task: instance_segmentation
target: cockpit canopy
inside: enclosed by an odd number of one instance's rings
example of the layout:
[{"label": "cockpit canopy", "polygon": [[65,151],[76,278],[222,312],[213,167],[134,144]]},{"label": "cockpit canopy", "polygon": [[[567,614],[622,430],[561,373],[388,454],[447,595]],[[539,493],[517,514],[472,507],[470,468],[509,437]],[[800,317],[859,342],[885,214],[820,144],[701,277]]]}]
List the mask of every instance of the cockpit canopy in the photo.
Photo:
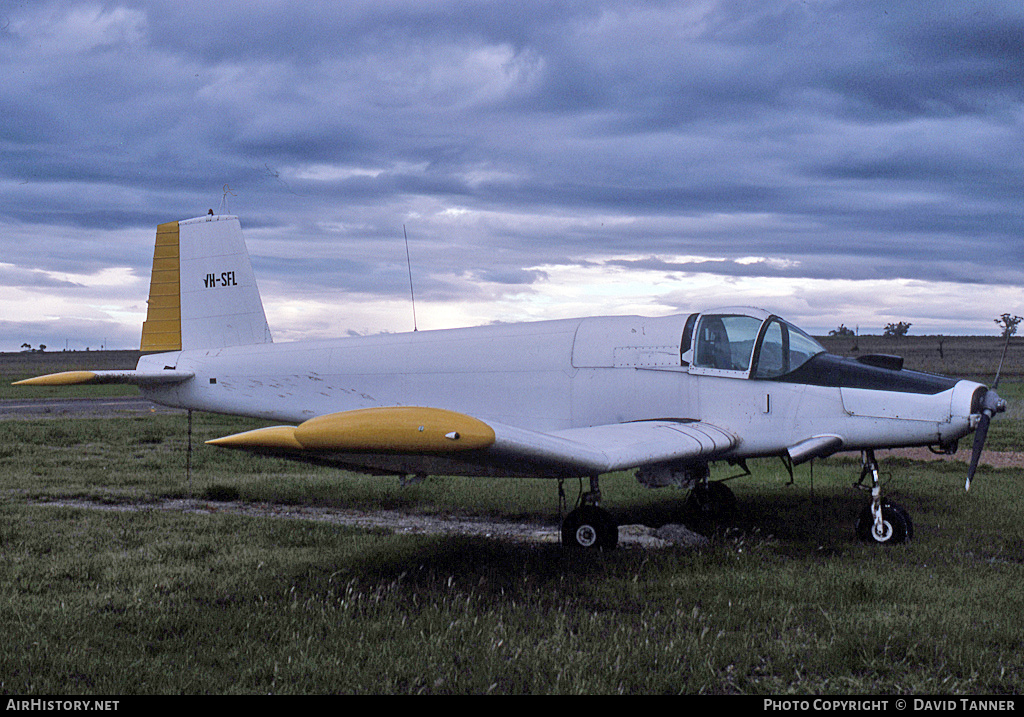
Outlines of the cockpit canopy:
[{"label": "cockpit canopy", "polygon": [[757,309],[744,308],[740,309],[727,309],[690,316],[683,342],[690,338],[692,349],[683,355],[684,361],[688,358],[691,373],[748,377],[758,379],[770,379],[782,376],[797,369],[817,354],[825,352],[824,347],[805,332],[785,320]]}]

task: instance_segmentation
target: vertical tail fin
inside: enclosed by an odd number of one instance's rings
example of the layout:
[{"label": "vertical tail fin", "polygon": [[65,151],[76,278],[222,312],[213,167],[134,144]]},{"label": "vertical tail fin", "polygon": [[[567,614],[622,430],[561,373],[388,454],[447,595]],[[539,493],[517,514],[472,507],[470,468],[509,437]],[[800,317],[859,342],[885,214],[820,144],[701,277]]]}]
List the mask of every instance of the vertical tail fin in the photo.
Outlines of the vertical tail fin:
[{"label": "vertical tail fin", "polygon": [[272,342],[271,335],[237,216],[210,216],[158,225],[147,318],[143,325],[141,349],[145,351],[168,351],[211,348]]}]

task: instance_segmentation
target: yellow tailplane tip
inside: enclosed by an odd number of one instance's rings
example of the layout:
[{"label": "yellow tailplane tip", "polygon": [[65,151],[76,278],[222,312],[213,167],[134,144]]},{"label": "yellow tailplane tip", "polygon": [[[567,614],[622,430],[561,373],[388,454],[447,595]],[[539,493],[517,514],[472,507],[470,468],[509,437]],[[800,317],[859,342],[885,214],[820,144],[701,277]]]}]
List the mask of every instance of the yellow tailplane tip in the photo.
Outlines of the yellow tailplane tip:
[{"label": "yellow tailplane tip", "polygon": [[96,378],[96,374],[91,371],[68,371],[31,378],[15,382],[11,385],[18,386],[59,386],[88,383],[92,381]]}]

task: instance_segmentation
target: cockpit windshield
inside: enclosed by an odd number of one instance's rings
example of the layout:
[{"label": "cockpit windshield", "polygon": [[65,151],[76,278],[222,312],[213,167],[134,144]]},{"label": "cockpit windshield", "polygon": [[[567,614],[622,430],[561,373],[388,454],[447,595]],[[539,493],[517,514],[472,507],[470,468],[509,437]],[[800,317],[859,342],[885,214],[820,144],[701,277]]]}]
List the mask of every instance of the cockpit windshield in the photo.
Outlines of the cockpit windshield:
[{"label": "cockpit windshield", "polygon": [[755,358],[755,366],[751,376],[755,378],[768,379],[784,375],[797,369],[814,356],[825,351],[823,346],[802,330],[774,316],[769,320],[757,350]]}]

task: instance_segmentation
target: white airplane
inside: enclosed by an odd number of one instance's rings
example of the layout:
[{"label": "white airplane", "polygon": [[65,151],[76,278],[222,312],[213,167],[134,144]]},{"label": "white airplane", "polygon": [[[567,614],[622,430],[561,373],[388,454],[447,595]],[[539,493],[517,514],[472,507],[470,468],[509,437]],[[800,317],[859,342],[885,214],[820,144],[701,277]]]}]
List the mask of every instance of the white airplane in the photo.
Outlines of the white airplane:
[{"label": "white airplane", "polygon": [[135,370],[67,372],[25,380],[18,384],[126,383],[139,385],[142,395],[162,405],[267,419],[283,423],[209,441],[212,445],[324,464],[372,474],[546,477],[561,480],[589,477],[589,486],[562,522],[563,543],[608,550],[618,543],[617,524],[600,505],[599,475],[633,468],[640,483],[653,487],[673,485],[691,489],[690,501],[707,510],[735,500],[723,483],[709,481],[709,462],[725,460],[746,470],[746,458],[781,457],[788,467],[841,451],[862,451],[861,483],[870,478],[871,498],[857,519],[860,538],[881,543],[903,542],[912,536],[913,524],[903,508],[882,498],[874,449],[924,445],[951,454],[960,438],[976,430],[967,488],[972,480],[992,416],[1007,407],[995,390],[978,383],[906,370],[897,356],[864,356],[854,359],[830,355],[813,337],[779,317],[757,308],[738,307],[667,317],[610,316],[273,344],[237,217],[212,215],[158,226],[148,311],[142,337],[143,355]]}]

